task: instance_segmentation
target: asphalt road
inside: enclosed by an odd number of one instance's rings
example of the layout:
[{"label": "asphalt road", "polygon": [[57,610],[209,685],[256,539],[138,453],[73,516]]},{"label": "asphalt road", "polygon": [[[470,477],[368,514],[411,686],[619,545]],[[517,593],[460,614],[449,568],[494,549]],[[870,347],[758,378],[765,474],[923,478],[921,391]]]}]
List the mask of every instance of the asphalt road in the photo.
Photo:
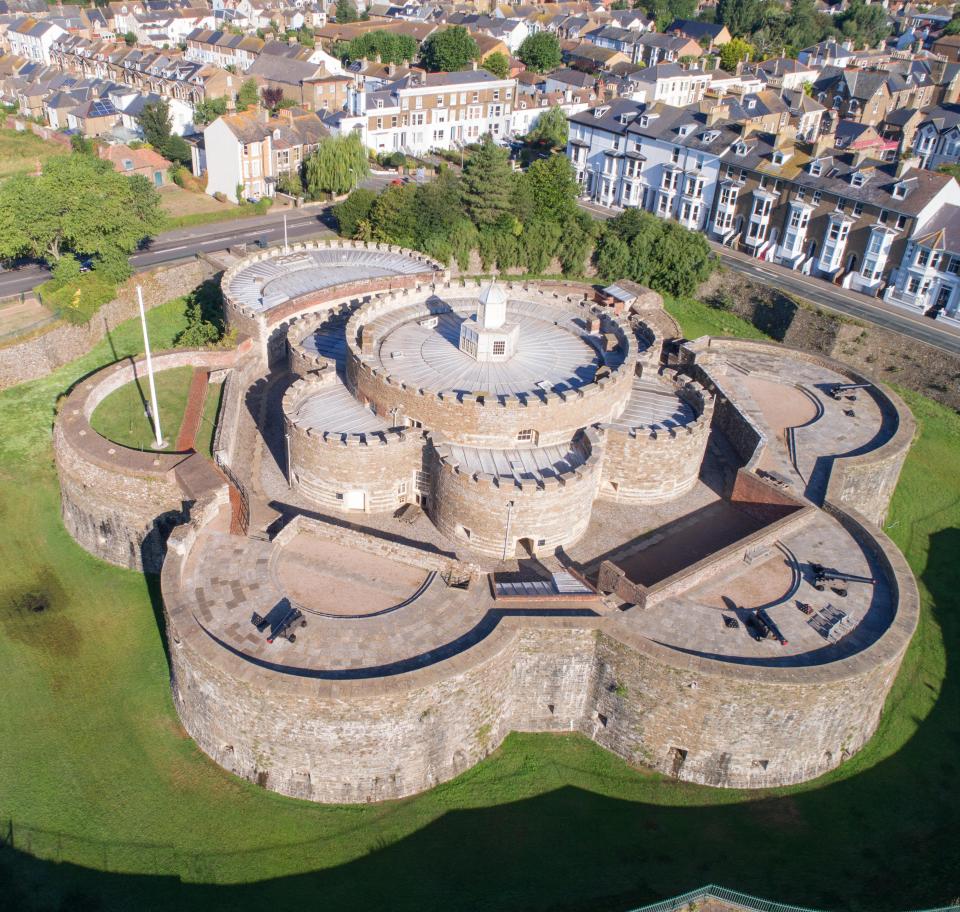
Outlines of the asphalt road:
[{"label": "asphalt road", "polygon": [[[146,248],[130,257],[130,261],[135,270],[141,271],[156,265],[190,257],[197,253],[217,251],[241,243],[254,243],[263,238],[269,244],[283,242],[283,215],[287,215],[287,235],[290,240],[311,238],[333,234],[333,224],[326,206],[312,205],[303,208],[272,212],[263,215],[171,231],[155,236]],[[31,264],[0,272],[0,298],[29,290],[49,278],[49,270],[44,265]],[[364,188],[380,190],[390,182],[392,176],[374,175],[361,183]]]},{"label": "asphalt road", "polygon": [[[929,344],[952,354],[960,354],[960,328],[941,321],[935,321],[905,309],[859,293],[834,286],[822,280],[801,275],[784,267],[755,259],[746,254],[710,243],[724,265],[762,283],[770,284],[829,310],[867,322]],[[596,217],[608,219],[617,213],[581,200],[580,206]]]}]

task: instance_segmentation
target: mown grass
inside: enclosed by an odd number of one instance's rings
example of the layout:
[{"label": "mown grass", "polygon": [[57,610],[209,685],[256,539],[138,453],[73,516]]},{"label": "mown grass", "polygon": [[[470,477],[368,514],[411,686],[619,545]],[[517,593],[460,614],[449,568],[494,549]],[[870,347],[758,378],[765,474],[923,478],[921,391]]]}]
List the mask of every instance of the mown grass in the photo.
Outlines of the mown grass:
[{"label": "mown grass", "polygon": [[268,212],[272,204],[272,200],[265,198],[256,203],[249,203],[245,202],[239,205],[233,205],[223,204],[224,208],[215,211],[192,213],[179,216],[167,216],[164,222],[163,231],[169,231],[182,228],[195,227],[215,223],[263,215]]},{"label": "mown grass", "polygon": [[679,298],[664,294],[664,307],[680,324],[686,337],[692,340],[704,335],[719,336],[733,336],[750,339],[769,340],[769,336],[758,329],[750,322],[736,315],[710,306],[700,301],[690,298]]},{"label": "mown grass", "polygon": [[[150,413],[150,395],[147,377],[143,376],[109,394],[98,406],[91,417],[91,426],[104,437],[124,446],[150,451],[155,449],[155,436]],[[185,410],[194,368],[188,366],[157,372],[154,376],[161,430],[168,444],[175,441]]]},{"label": "mown grass", "polygon": [[[48,378],[0,393],[0,669],[0,834],[15,847],[0,849],[0,906],[18,910],[260,910],[268,908],[431,910],[621,910],[710,882],[813,907],[880,912],[945,904],[957,893],[960,719],[960,687],[949,661],[960,647],[956,593],[960,588],[960,473],[956,472],[960,418],[909,392],[922,431],[897,489],[889,528],[921,579],[923,618],[873,741],[844,767],[805,786],[754,793],[693,787],[630,767],[580,736],[514,735],[486,761],[450,783],[405,801],[353,807],[321,807],[277,796],[228,775],[203,756],[181,730],[171,703],[155,580],[106,566],[77,547],[61,527],[49,436],[55,400],[71,383],[100,364],[140,348],[136,323],[121,326],[96,352]],[[150,312],[151,336],[159,351],[183,325],[182,302]]]}]

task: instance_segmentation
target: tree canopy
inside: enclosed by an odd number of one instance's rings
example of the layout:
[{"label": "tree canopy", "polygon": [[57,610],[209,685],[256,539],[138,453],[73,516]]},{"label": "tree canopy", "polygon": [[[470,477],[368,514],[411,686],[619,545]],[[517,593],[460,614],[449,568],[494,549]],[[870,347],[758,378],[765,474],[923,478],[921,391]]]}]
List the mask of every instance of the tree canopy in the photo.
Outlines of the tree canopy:
[{"label": "tree canopy", "polygon": [[374,30],[358,36],[349,41],[338,42],[334,52],[342,59],[353,61],[365,58],[372,60],[378,56],[384,64],[398,64],[416,59],[418,46],[413,37],[384,30]]},{"label": "tree canopy", "polygon": [[736,37],[749,37],[760,25],[763,13],[763,0],[718,0],[717,7],[717,20],[726,26],[732,35]]},{"label": "tree canopy", "polygon": [[464,69],[480,56],[479,46],[464,26],[452,26],[436,32],[429,36],[422,46],[421,62],[429,71],[455,71]]},{"label": "tree canopy", "polygon": [[740,63],[750,61],[756,53],[756,48],[744,39],[735,36],[731,41],[719,47],[720,68],[733,74]]},{"label": "tree canopy", "polygon": [[313,154],[306,160],[305,167],[306,188],[311,197],[316,198],[323,193],[342,194],[354,188],[358,182],[368,175],[369,169],[366,152],[357,133],[352,132],[344,136],[331,137],[323,140]]},{"label": "tree canopy", "polygon": [[464,208],[473,222],[479,226],[492,225],[510,212],[510,194],[511,172],[508,162],[508,154],[506,150],[496,145],[490,135],[486,133],[479,148],[466,162],[461,183],[461,195]]},{"label": "tree canopy", "polygon": [[169,160],[190,165],[192,157],[189,145],[179,136],[172,132],[172,123],[167,101],[161,99],[156,102],[145,104],[137,121],[147,142],[162,155]]},{"label": "tree canopy", "polygon": [[226,114],[228,105],[225,97],[206,99],[195,104],[194,109],[194,123],[198,125],[205,125]]},{"label": "tree canopy", "polygon": [[549,32],[543,31],[528,36],[521,44],[517,53],[519,58],[527,68],[536,72],[547,72],[560,66],[562,60],[559,42],[555,35]]},{"label": "tree canopy", "polygon": [[47,160],[39,176],[17,175],[0,185],[0,258],[10,259],[25,255],[44,259],[52,265],[67,253],[97,257],[103,260],[124,260],[146,238],[157,232],[164,224],[159,195],[147,179],[139,175],[127,176],[116,171],[110,163],[89,155],[54,156]]},{"label": "tree canopy", "polygon": [[599,275],[606,281],[627,278],[661,292],[677,295],[690,295],[715,268],[716,258],[703,235],[689,230],[675,222],[664,220],[642,210],[630,208],[606,223],[595,249],[594,257]]},{"label": "tree canopy", "polygon": [[887,11],[879,4],[868,4],[861,0],[852,0],[845,11],[838,20],[843,36],[854,39],[858,44],[863,44],[872,47],[878,44],[890,34]]},{"label": "tree canopy", "polygon": [[239,113],[245,110],[249,107],[257,105],[260,99],[259,88],[255,79],[251,78],[244,81],[241,85],[236,98],[236,108]]},{"label": "tree canopy", "polygon": [[559,106],[554,106],[540,114],[527,137],[528,141],[546,144],[555,149],[565,150],[569,133],[567,116]]},{"label": "tree canopy", "polygon": [[509,75],[510,69],[510,62],[508,56],[499,51],[491,54],[484,60],[482,65],[484,69],[501,79],[505,78]]},{"label": "tree canopy", "polygon": [[349,23],[358,21],[359,16],[356,4],[353,0],[337,0],[335,7],[335,19],[338,24]]}]

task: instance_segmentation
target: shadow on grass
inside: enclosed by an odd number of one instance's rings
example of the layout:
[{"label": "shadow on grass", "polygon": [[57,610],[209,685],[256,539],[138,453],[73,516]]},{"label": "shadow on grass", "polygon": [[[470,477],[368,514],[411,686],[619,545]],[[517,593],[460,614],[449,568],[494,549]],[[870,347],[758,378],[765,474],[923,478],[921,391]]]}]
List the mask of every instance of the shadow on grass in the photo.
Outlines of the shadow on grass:
[{"label": "shadow on grass", "polygon": [[[884,729],[913,717],[920,726],[900,751],[852,777],[782,794],[749,795],[670,785],[624,773],[618,782],[615,765],[602,774],[541,763],[546,781],[557,781],[557,788],[530,798],[486,807],[448,810],[418,830],[391,842],[372,826],[366,852],[344,864],[328,867],[327,853],[343,836],[233,855],[214,845],[207,855],[160,846],[96,843],[4,825],[0,829],[0,906],[22,912],[117,910],[260,910],[268,908],[431,910],[487,909],[579,912],[627,909],[712,882],[776,900],[823,909],[880,912],[948,905],[956,895],[960,853],[955,824],[960,814],[960,684],[950,672],[927,718],[919,720],[936,686],[913,655],[894,691],[878,737],[892,737]],[[960,587],[960,530],[952,528],[933,534],[923,580],[937,608],[924,624],[940,623],[949,651],[960,642],[956,595]],[[511,736],[510,753],[521,755],[522,766],[536,766],[546,736]],[[569,784],[587,781],[610,792],[635,790],[671,802],[671,806],[621,798]],[[214,885],[225,869],[239,870],[238,859],[250,858],[251,884]],[[512,789],[508,777],[498,778],[496,757],[482,771],[494,797]],[[434,805],[439,810],[457,803],[458,783],[442,786]],[[308,873],[258,880],[266,858],[275,870],[307,869]],[[35,859],[31,851],[64,858],[83,858],[88,867]],[[179,876],[109,873],[124,868],[179,872]],[[918,649],[931,648],[935,638],[929,629]],[[591,751],[569,754],[587,764]],[[363,830],[357,830],[352,844],[362,846]],[[709,805],[719,794],[732,803]]]}]

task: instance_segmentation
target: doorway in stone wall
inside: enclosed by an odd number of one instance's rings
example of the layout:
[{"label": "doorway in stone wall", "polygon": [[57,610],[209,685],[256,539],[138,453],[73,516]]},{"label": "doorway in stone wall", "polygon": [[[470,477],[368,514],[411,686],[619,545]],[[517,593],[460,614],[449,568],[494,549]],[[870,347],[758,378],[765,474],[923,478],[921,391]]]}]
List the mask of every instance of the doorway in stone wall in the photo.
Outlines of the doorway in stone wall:
[{"label": "doorway in stone wall", "polygon": [[526,537],[517,540],[516,552],[516,556],[521,558],[536,557],[536,549],[535,542],[532,538]]}]

